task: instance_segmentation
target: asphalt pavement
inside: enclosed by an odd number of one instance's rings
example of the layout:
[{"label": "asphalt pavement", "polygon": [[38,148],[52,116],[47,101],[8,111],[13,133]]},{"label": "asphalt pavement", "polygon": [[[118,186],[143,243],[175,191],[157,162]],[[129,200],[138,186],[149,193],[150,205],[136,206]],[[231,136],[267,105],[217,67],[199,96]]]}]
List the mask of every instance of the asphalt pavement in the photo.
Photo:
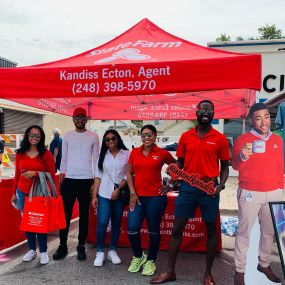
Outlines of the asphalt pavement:
[{"label": "asphalt pavement", "polygon": [[[64,260],[58,261],[52,261],[52,254],[56,249],[58,245],[57,233],[50,234],[48,248],[50,259],[49,265],[40,265],[38,258],[30,262],[22,262],[22,257],[28,249],[26,243],[10,251],[0,254],[0,284],[26,285],[35,284],[98,284],[102,285],[121,284],[148,284],[151,277],[142,276],[141,272],[137,273],[129,273],[127,269],[132,256],[131,248],[119,248],[118,253],[123,262],[121,265],[114,265],[108,260],[105,262],[103,267],[94,267],[93,264],[96,252],[94,244],[86,244],[87,254],[87,260],[83,261],[78,261],[76,256],[77,234],[78,221],[72,224],[68,242],[69,252],[68,256]],[[203,278],[203,270],[205,259],[205,253],[184,253],[179,254],[177,262],[177,281],[168,284],[202,284]],[[222,253],[218,255],[214,265],[213,272],[218,284],[231,284],[233,279],[234,269],[233,265],[228,257]],[[158,257],[156,264],[159,272],[167,268],[167,251],[160,251]]]},{"label": "asphalt pavement", "polygon": [[[87,253],[87,259],[84,261],[78,261],[76,256],[77,232],[78,222],[76,221],[71,226],[68,244],[69,252],[68,256],[64,260],[58,261],[52,260],[52,254],[56,249],[58,245],[58,238],[56,232],[49,235],[48,251],[49,251],[50,261],[48,265],[40,265],[39,261],[39,257],[30,262],[22,262],[22,256],[27,252],[27,244],[25,243],[18,247],[5,253],[0,254],[0,285],[12,284],[10,285],[65,284],[71,285],[80,284],[98,284],[102,285],[125,284],[148,284],[151,277],[142,276],[141,272],[137,273],[129,273],[127,269],[132,256],[131,248],[119,248],[118,253],[123,262],[121,265],[113,265],[108,259],[102,267],[94,267],[93,264],[96,252],[95,246],[89,243],[86,245]],[[189,253],[181,252],[178,256],[176,268],[177,278],[177,282],[171,282],[168,284],[191,284],[196,285],[203,284],[203,277],[205,261],[205,253]],[[218,285],[224,285],[233,284],[234,270],[233,254],[234,242],[234,237],[230,237],[223,235],[223,251],[217,254],[213,267],[213,275]],[[158,273],[167,268],[167,251],[160,251],[156,263]],[[282,276],[282,272],[276,246],[274,246],[272,268],[280,276]]]}]

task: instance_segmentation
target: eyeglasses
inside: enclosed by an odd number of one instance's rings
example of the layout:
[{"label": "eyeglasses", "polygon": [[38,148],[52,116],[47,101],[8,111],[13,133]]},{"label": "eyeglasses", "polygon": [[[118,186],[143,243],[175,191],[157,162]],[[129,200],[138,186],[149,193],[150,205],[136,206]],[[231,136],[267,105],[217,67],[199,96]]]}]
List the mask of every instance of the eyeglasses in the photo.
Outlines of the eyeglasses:
[{"label": "eyeglasses", "polygon": [[141,138],[146,138],[146,137],[150,138],[154,136],[154,134],[152,133],[142,133],[141,136]]},{"label": "eyeglasses", "polygon": [[74,121],[78,122],[81,121],[86,121],[87,120],[86,116],[82,115],[78,115],[78,116],[73,117]]},{"label": "eyeglasses", "polygon": [[214,112],[213,110],[203,109],[198,109],[197,112],[198,115],[203,115],[207,113],[207,114],[211,116],[212,114],[213,116]]},{"label": "eyeglasses", "polygon": [[29,137],[31,138],[35,138],[39,139],[42,137],[40,136],[42,135],[38,134],[29,133]]},{"label": "eyeglasses", "polygon": [[118,139],[114,136],[110,138],[105,138],[105,142],[108,142],[113,141],[113,142],[117,140]]}]

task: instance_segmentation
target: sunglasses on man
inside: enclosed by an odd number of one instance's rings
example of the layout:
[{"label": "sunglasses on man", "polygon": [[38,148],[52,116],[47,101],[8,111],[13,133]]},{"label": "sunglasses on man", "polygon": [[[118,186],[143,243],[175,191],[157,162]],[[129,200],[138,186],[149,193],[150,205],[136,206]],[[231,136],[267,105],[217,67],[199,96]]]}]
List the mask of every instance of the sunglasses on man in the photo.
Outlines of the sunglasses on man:
[{"label": "sunglasses on man", "polygon": [[80,122],[85,122],[87,119],[85,115],[78,115],[74,117],[73,118],[75,122],[77,122],[82,121]]},{"label": "sunglasses on man", "polygon": [[212,114],[213,116],[214,112],[213,110],[203,109],[198,109],[197,112],[198,115],[205,115],[206,113],[211,116]]}]

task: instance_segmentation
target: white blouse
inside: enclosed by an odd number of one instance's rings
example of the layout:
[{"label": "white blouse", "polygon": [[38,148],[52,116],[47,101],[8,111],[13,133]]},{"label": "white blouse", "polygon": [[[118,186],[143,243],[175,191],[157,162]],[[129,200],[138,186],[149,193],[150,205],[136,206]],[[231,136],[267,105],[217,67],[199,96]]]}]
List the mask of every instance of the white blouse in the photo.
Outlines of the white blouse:
[{"label": "white blouse", "polygon": [[121,149],[115,157],[108,151],[106,153],[103,164],[103,172],[98,167],[98,163],[99,159],[97,160],[95,172],[95,177],[100,178],[101,182],[99,188],[99,196],[109,199],[111,198],[111,195],[114,190],[114,183],[120,184],[123,179],[127,180],[127,165],[130,153],[129,150],[123,150]]}]

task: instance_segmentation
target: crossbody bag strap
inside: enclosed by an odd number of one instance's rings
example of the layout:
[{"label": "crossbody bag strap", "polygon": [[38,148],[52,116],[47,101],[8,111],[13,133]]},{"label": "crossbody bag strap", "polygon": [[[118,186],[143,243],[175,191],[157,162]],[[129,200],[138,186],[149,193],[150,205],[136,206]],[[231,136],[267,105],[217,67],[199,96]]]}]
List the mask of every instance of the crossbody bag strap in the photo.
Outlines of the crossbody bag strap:
[{"label": "crossbody bag strap", "polygon": [[109,177],[113,184],[115,184],[115,183],[112,178],[108,171],[107,170],[104,166],[103,164],[103,170],[106,171]]}]

